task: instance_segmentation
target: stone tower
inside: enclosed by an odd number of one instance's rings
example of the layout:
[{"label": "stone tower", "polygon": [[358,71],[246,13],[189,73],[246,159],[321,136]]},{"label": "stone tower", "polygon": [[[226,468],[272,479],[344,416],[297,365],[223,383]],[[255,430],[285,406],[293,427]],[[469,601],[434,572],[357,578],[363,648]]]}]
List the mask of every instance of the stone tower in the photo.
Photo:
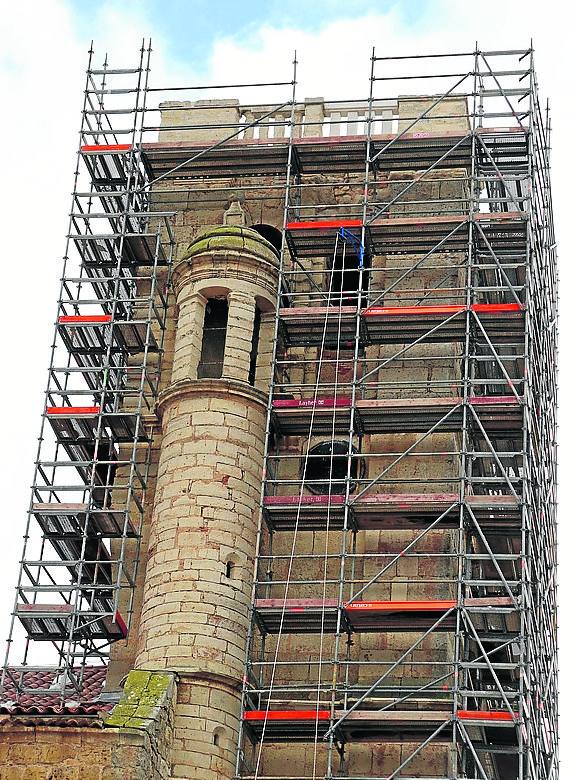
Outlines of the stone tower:
[{"label": "stone tower", "polygon": [[[394,77],[377,77],[375,57],[368,101],[287,100],[273,105],[230,99],[165,102],[149,110],[162,121],[139,121],[150,50],[143,48],[140,67],[123,72],[89,68],[78,165],[87,167],[91,190],[73,195],[86,213],[71,224],[76,266],[64,272],[44,422],[0,706],[0,779],[128,780],[556,780],[554,590],[554,352],[555,271],[545,129],[540,124],[535,84],[523,82],[530,50],[463,55],[467,84],[427,95],[431,68],[408,96],[376,93]],[[133,129],[128,133],[93,123],[90,96],[106,94],[109,78],[136,75]],[[53,645],[58,661],[48,667],[33,650]],[[24,630],[24,663],[16,665],[11,648]]]},{"label": "stone tower", "polygon": [[[279,258],[273,247],[253,229],[229,224],[204,231],[188,247],[174,269],[176,324],[173,367],[170,382],[160,396],[158,407],[163,432],[148,551],[136,668],[174,672],[179,679],[175,715],[177,741],[186,747],[174,752],[174,774],[189,778],[197,767],[203,767],[202,778],[217,778],[233,776],[256,544],[271,359],[270,313],[275,312]],[[224,337],[207,327],[215,319],[211,310],[225,309],[216,324],[224,327]]]}]

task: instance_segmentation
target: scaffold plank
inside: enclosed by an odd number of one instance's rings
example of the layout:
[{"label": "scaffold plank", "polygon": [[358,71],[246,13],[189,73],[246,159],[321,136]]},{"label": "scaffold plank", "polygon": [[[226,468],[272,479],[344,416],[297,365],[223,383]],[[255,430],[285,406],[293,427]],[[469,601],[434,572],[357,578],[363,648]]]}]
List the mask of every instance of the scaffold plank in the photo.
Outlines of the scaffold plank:
[{"label": "scaffold plank", "polygon": [[[356,710],[348,712],[336,709],[333,714],[333,723],[338,723],[337,732],[339,737],[349,742],[362,742],[384,737],[386,742],[401,741],[420,741],[451,721],[453,715],[447,711],[426,711],[413,709],[404,711],[396,710]],[[242,717],[252,737],[257,740],[263,738],[267,741],[313,741],[317,735],[322,738],[331,720],[329,710],[294,710],[280,711],[279,717],[275,718],[270,714],[275,710],[247,710]],[[447,742],[452,740],[452,731],[445,729],[434,738],[438,742]]]},{"label": "scaffold plank", "polygon": [[20,620],[30,638],[41,642],[65,641],[71,636],[77,641],[82,638],[99,639],[124,639],[127,635],[127,630],[125,622],[119,613],[109,614],[103,614],[95,611],[77,610],[70,604],[29,604],[21,603],[16,606],[15,614]]},{"label": "scaffold plank", "polygon": [[[255,601],[255,614],[263,632],[274,634],[280,633],[291,634],[334,632],[337,627],[337,615],[340,607],[344,620],[343,628],[357,633],[394,631],[405,632],[423,632],[431,629],[436,624],[436,632],[454,631],[457,625],[455,610],[458,602],[454,599],[373,601],[363,600],[352,601],[341,605],[334,599],[291,598],[285,599],[262,598]],[[507,614],[517,610],[511,597],[466,598],[462,606],[478,615],[493,613]]]},{"label": "scaffold plank", "polygon": [[[490,340],[496,342],[519,341],[524,338],[524,306],[514,303],[496,304],[480,303],[471,305],[469,309],[462,304],[430,306],[369,306],[361,312],[359,332],[359,345],[407,343],[420,339],[428,344],[464,341],[467,327],[465,313],[470,310],[478,316]],[[287,346],[320,346],[345,348],[345,344],[354,345],[356,329],[356,308],[351,306],[312,306],[308,307],[284,307],[279,310],[280,332]],[[480,330],[472,320],[470,324],[475,340],[486,343]]]},{"label": "scaffold plank", "polygon": [[334,529],[343,527],[345,508],[345,495],[313,495],[303,494],[297,495],[283,496],[279,495],[265,496],[263,500],[264,513],[268,526],[274,530],[290,530],[296,528],[302,530],[324,529],[328,526]]},{"label": "scaffold plank", "polygon": [[[363,433],[424,432],[435,426],[438,432],[454,432],[462,428],[464,399],[457,396],[397,399],[357,400],[353,420],[355,431]],[[348,430],[351,420],[351,398],[347,396],[300,399],[275,399],[272,405],[275,423],[278,430],[285,435],[305,435],[309,433],[329,433],[333,428],[338,433]],[[514,396],[470,396],[467,402],[475,408],[482,426],[491,435],[506,435],[519,434],[522,426],[523,411],[520,400]],[[471,419],[469,425],[474,425]]]},{"label": "scaffold plank", "polygon": [[[364,493],[356,500],[351,493],[349,504],[349,527],[353,529],[385,529],[394,530],[423,529],[438,519],[441,514],[453,507],[438,524],[438,528],[459,528],[459,495],[451,493],[392,494],[382,493]],[[295,495],[277,495],[265,496],[263,500],[264,515],[270,528],[277,531],[306,530],[342,529],[345,512],[345,496],[340,494],[313,495],[304,493]],[[519,500],[513,495],[478,495],[468,494],[463,501],[480,523],[482,530],[488,534],[499,533],[503,534],[520,529],[521,509]]]},{"label": "scaffold plank", "polygon": [[[142,149],[152,176],[163,175],[202,152],[197,160],[174,172],[173,176],[222,178],[231,171],[236,175],[245,175],[245,157],[249,160],[248,172],[261,174],[285,169],[289,140],[285,138],[266,138],[262,139],[231,139],[220,149],[211,149],[203,144],[190,141],[166,141],[143,143]],[[470,167],[471,135],[453,131],[430,131],[400,133],[373,134],[371,138],[371,157],[377,159],[370,165],[377,170],[424,170],[436,164],[443,157],[442,169]],[[292,146],[297,162],[297,170],[304,175],[348,173],[364,173],[367,143],[367,135],[348,135],[344,136],[304,136],[292,139]],[[528,150],[524,131],[516,127],[485,127],[476,129],[476,134],[484,137],[489,149],[496,150],[501,158],[497,162],[500,169],[514,167],[527,157]]]},{"label": "scaffold plank", "polygon": [[82,154],[99,154],[122,153],[129,152],[133,148],[131,144],[93,144],[91,145],[82,145],[81,150]]},{"label": "scaffold plank", "polygon": [[136,537],[137,533],[130,519],[124,510],[90,508],[86,503],[37,503],[32,504],[31,512],[39,522],[46,536],[58,537],[91,535],[109,538],[119,538],[125,534],[127,538]]}]

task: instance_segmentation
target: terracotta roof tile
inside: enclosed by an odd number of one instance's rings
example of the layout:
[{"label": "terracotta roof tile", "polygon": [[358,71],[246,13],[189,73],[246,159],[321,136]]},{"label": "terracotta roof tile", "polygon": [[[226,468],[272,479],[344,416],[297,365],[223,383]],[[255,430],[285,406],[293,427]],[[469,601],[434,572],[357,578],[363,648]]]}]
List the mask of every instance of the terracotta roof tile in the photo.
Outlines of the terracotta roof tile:
[{"label": "terracotta roof tile", "polygon": [[29,691],[18,694],[10,672],[16,677],[21,671],[10,670],[5,679],[4,689],[0,694],[0,714],[52,716],[93,716],[110,711],[114,706],[113,702],[102,702],[98,700],[104,685],[106,673],[106,666],[94,666],[83,669],[83,688],[79,694],[74,690],[67,691],[67,697],[63,701],[59,691],[52,694],[33,694],[32,689],[47,689],[53,685],[57,688],[56,678],[57,672],[49,670],[32,670],[24,673],[24,687]]}]

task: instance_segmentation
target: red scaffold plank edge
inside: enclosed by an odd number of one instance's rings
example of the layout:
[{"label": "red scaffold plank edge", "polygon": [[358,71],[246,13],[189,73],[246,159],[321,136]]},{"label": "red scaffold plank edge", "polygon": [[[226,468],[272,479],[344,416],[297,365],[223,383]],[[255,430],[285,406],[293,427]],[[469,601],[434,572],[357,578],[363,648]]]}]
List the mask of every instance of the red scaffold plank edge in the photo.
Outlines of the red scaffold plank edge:
[{"label": "red scaffold plank edge", "polygon": [[516,713],[511,713],[507,711],[470,711],[460,710],[456,712],[458,718],[464,720],[496,721],[512,721],[517,717],[518,717]]},{"label": "red scaffold plank edge", "polygon": [[432,314],[448,315],[463,312],[467,309],[464,305],[441,305],[437,306],[421,306],[387,307],[379,307],[375,306],[365,309],[362,313],[364,317],[385,316],[420,315],[434,315]]},{"label": "red scaffold plank edge", "polygon": [[344,219],[342,220],[333,220],[297,222],[293,222],[287,223],[286,228],[288,230],[305,230],[309,229],[314,230],[321,230],[345,228],[362,228],[362,220],[358,219]]},{"label": "red scaffold plank edge", "polygon": [[406,611],[441,611],[450,609],[457,605],[455,600],[436,600],[434,601],[373,601],[353,602],[349,603],[344,606],[345,611],[350,612],[354,611],[359,612],[383,612]]},{"label": "red scaffold plank edge", "polygon": [[264,506],[302,506],[318,504],[319,505],[327,505],[331,504],[342,505],[345,503],[345,496],[342,494],[336,494],[330,495],[309,495],[269,496],[265,496],[263,502]]},{"label": "red scaffold plank edge", "polygon": [[277,399],[273,401],[273,408],[330,408],[339,407],[348,408],[351,404],[351,397],[346,397],[332,398],[300,399]]},{"label": "red scaffold plank edge", "polygon": [[246,711],[244,714],[244,720],[259,721],[320,721],[329,720],[330,714],[328,710],[311,710],[289,711],[281,711]]},{"label": "red scaffold plank edge", "polygon": [[58,317],[58,323],[63,324],[92,324],[109,323],[112,319],[112,315],[63,315]]},{"label": "red scaffold plank edge", "polygon": [[74,611],[73,605],[69,604],[33,604],[19,603],[17,606],[17,612],[25,614],[26,613],[32,613],[50,615],[52,614],[56,616],[61,615],[68,615],[73,613]]},{"label": "red scaffold plank edge", "polygon": [[471,405],[508,404],[518,404],[519,402],[515,396],[472,396],[468,398]]},{"label": "red scaffold plank edge", "polygon": [[301,613],[307,610],[328,609],[336,609],[338,606],[338,601],[334,599],[320,600],[322,599],[257,599],[255,603],[257,609],[261,610],[270,609],[284,609],[290,613],[296,612]]},{"label": "red scaffold plank edge", "polygon": [[471,304],[470,310],[479,313],[495,313],[504,312],[523,311],[524,307],[520,303],[490,304],[485,303],[481,304]]},{"label": "red scaffold plank edge", "polygon": [[[466,305],[456,304],[445,304],[447,305],[429,306],[409,306],[383,307],[373,306],[366,309],[362,312],[363,317],[386,316],[419,315],[448,315],[463,312],[467,310]],[[524,307],[520,304],[516,303],[510,303],[508,304],[472,304],[469,310],[479,313],[498,313],[523,311]]]},{"label": "red scaffold plank edge", "polygon": [[100,406],[80,407],[46,407],[46,414],[56,416],[58,415],[63,416],[93,416],[99,414],[100,410]]},{"label": "red scaffold plank edge", "polygon": [[123,152],[128,151],[132,149],[132,144],[113,144],[111,145],[83,145],[80,150],[84,153],[98,153]]},{"label": "red scaffold plank edge", "polygon": [[438,504],[443,503],[451,504],[458,502],[458,494],[452,493],[399,494],[376,493],[374,493],[376,494],[364,495],[356,501],[351,498],[350,503],[358,505],[362,503],[375,504],[387,504],[396,509],[407,509],[415,507],[419,504]]},{"label": "red scaffold plank edge", "polygon": [[121,615],[117,610],[114,615],[114,622],[116,623],[122,634],[125,638],[127,636],[128,632],[126,624]]}]

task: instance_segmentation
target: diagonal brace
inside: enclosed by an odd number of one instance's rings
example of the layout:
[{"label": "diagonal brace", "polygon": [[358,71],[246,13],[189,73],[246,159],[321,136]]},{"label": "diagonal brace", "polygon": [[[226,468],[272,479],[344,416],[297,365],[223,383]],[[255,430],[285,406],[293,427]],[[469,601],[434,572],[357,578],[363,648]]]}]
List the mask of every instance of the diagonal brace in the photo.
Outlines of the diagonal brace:
[{"label": "diagonal brace", "polygon": [[459,504],[455,502],[437,518],[425,529],[420,532],[402,551],[398,553],[376,574],[372,577],[370,581],[363,586],[347,603],[351,604],[363,594],[370,586],[376,582],[399,560],[431,531],[445,517]]},{"label": "diagonal brace", "polygon": [[354,501],[358,500],[362,495],[381,479],[396,465],[411,452],[425,439],[444,423],[454,412],[462,406],[462,404],[458,403],[449,410],[444,416],[419,438],[406,450],[402,453],[380,473],[374,478],[355,496]]},{"label": "diagonal brace", "polygon": [[497,453],[492,444],[472,404],[468,405],[475,420],[478,425],[480,430],[495,461],[501,471],[501,474],[507,483],[513,495],[519,503],[520,500],[505,469],[500,460]]},{"label": "diagonal brace", "polygon": [[517,401],[521,402],[521,398],[516,389],[513,381],[510,377],[504,365],[486,332],[486,331],[480,319],[475,311],[471,311],[475,320],[490,349],[492,354]]},{"label": "diagonal brace", "polygon": [[362,384],[365,380],[374,373],[381,370],[394,360],[399,358],[413,347],[424,341],[428,337],[432,335],[442,327],[446,325],[465,311],[465,309],[461,309],[461,311],[456,312],[435,326],[412,342],[407,345],[369,371],[368,373],[364,374],[358,384]]},{"label": "diagonal brace", "polygon": [[427,631],[423,634],[390,666],[388,670],[381,675],[369,688],[365,693],[361,695],[353,705],[329,728],[323,738],[326,739],[334,733],[340,724],[368,698],[395,669],[423,642],[425,638],[435,631],[440,624],[449,617],[456,607],[451,607],[442,615],[435,622]]}]

